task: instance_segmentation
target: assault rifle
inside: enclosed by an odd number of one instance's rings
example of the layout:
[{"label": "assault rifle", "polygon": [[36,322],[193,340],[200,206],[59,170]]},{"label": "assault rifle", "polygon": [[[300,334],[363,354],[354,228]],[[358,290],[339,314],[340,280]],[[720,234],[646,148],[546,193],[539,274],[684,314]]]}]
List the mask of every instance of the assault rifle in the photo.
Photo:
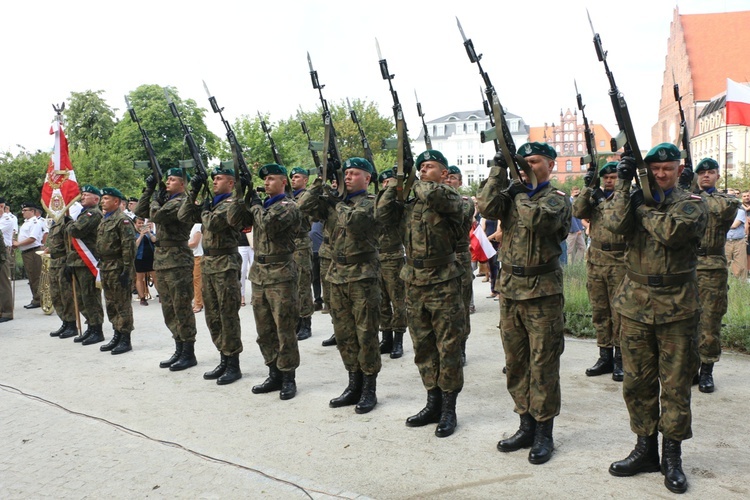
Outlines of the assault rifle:
[{"label": "assault rifle", "polygon": [[[355,110],[352,108],[348,98],[346,100],[348,109],[351,119],[357,127],[364,152],[364,158],[368,160],[375,170],[375,163],[372,151],[370,147],[369,142],[361,125]],[[377,169],[371,177],[371,182],[374,186],[376,194],[378,190],[377,177]]]},{"label": "assault rifle", "polygon": [[[143,128],[134,109],[131,104],[127,96],[124,96],[127,109],[132,121],[137,125],[142,137],[141,141],[145,148],[149,159],[148,162],[152,170],[152,174],[156,180],[160,190],[154,192],[154,197],[158,196],[158,193],[164,191],[166,187],[163,180],[163,174],[157,159],[152,145],[145,130]],[[136,162],[137,167],[140,162]]]},{"label": "assault rifle", "polygon": [[576,81],[574,79],[574,84],[576,92],[577,105],[582,114],[584,129],[584,136],[588,155],[580,157],[581,165],[588,163],[588,172],[593,174],[592,180],[588,186],[593,190],[595,190],[599,187],[600,183],[598,172],[598,166],[596,146],[593,132],[590,127],[584,110],[585,106],[582,101],[582,97],[578,90]]},{"label": "assault rifle", "polygon": [[185,124],[177,107],[166,88],[163,89],[168,103],[169,108],[173,116],[177,118],[183,131],[186,142],[194,163],[195,168],[204,180],[203,185],[203,192],[206,197],[210,197],[212,196],[209,185],[209,176],[198,147],[190,131],[189,127]]},{"label": "assault rifle", "polygon": [[432,145],[431,140],[427,126],[424,119],[424,114],[420,103],[417,94],[416,90],[414,91],[418,114],[421,119],[423,128],[424,136],[424,140],[426,149],[432,149]]},{"label": "assault rifle", "polygon": [[257,113],[262,129],[266,136],[270,144],[274,161],[276,163],[279,165],[284,165],[281,159],[280,154],[276,145],[270,133],[272,128],[266,124],[265,120],[258,110]]},{"label": "assault rifle", "polygon": [[308,149],[311,153],[315,167],[314,172],[315,173],[320,176],[322,173],[321,161],[317,151],[322,150],[322,143],[316,143],[312,141],[309,130],[304,120],[302,120],[299,122],[303,131],[308,141]]},{"label": "assault rifle", "polygon": [[690,142],[686,119],[684,111],[682,107],[679,86],[676,82],[673,75],[674,82],[673,89],[675,99],[678,105],[680,116],[680,134],[677,142],[681,144],[683,151],[684,165],[684,169],[678,182],[680,188],[687,190],[696,187],[695,177],[693,167],[692,157],[690,151]]}]

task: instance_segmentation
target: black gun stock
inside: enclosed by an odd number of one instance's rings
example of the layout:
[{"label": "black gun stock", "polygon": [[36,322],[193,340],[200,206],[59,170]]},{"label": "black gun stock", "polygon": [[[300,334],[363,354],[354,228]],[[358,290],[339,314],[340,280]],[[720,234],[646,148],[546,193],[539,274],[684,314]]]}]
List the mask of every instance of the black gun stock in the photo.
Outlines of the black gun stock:
[{"label": "black gun stock", "polygon": [[414,91],[418,115],[420,116],[422,124],[426,149],[432,149],[431,137],[430,137],[428,128],[425,121],[424,116],[425,116],[423,112],[421,104],[418,98],[416,90]]},{"label": "black gun stock", "polygon": [[585,106],[582,101],[582,97],[577,88],[577,84],[574,79],[574,84],[576,92],[577,107],[581,111],[584,127],[584,135],[587,151],[587,155],[581,158],[581,165],[588,164],[587,171],[593,174],[592,180],[588,186],[595,191],[600,186],[600,179],[598,173],[598,159],[595,141],[594,134],[589,125],[585,112]]},{"label": "black gun stock", "polygon": [[267,138],[270,144],[273,157],[275,162],[279,165],[284,165],[281,158],[277,147],[271,135],[271,128],[266,124],[265,120],[258,110],[257,113],[260,123],[261,127]]},{"label": "black gun stock", "polygon": [[[680,95],[679,86],[676,82],[673,75],[673,90],[675,99],[678,105],[680,117],[680,133],[677,143],[682,146],[684,158],[684,168],[691,173],[690,177],[691,181],[690,185],[684,185],[681,181],[680,187],[686,190],[694,190],[697,186],[697,179],[694,172],[692,157],[690,150],[690,142],[689,133],[687,129],[687,123],[684,111],[681,102],[682,96]],[[681,174],[681,180],[684,178]]]},{"label": "black gun stock", "polygon": [[149,164],[152,170],[152,174],[156,180],[160,189],[153,194],[156,196],[158,192],[165,189],[166,187],[163,180],[163,174],[157,159],[152,145],[145,130],[143,128],[138,118],[136,113],[127,96],[124,96],[127,109],[132,121],[136,124],[141,134],[141,141],[147,153],[149,160]]}]

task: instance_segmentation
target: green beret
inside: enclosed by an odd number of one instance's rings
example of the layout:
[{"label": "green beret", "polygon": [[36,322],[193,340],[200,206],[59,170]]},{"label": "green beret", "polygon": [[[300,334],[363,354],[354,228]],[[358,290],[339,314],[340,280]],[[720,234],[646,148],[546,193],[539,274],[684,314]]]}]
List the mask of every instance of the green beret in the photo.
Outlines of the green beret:
[{"label": "green beret", "polygon": [[101,196],[101,191],[97,188],[95,186],[89,185],[83,185],[80,189],[81,193],[89,193],[93,194],[97,196]]},{"label": "green beret", "polygon": [[178,168],[174,167],[167,170],[166,175],[168,177],[172,176],[177,177],[183,178],[187,181],[191,180],[190,179],[190,175],[184,170],[182,168]]},{"label": "green beret", "polygon": [[603,176],[608,174],[617,173],[617,167],[618,163],[616,162],[608,162],[600,169],[599,173],[599,177],[603,177]]},{"label": "green beret", "polygon": [[419,169],[422,163],[426,161],[435,161],[442,164],[447,168],[448,166],[448,161],[444,155],[440,151],[436,150],[426,150],[419,155],[415,163],[416,168]]},{"label": "green beret", "polygon": [[126,197],[117,188],[111,187],[105,187],[101,189],[102,196],[105,195],[113,196],[118,198],[121,200],[126,200]]},{"label": "green beret", "polygon": [[378,182],[382,184],[386,179],[395,177],[395,171],[392,169],[387,169],[385,170],[379,174],[378,178]]},{"label": "green beret", "polygon": [[545,156],[554,160],[557,156],[556,150],[547,143],[535,142],[531,142],[522,145],[518,149],[517,154],[521,155],[522,157],[526,157],[534,155],[540,155]]},{"label": "green beret", "polygon": [[703,158],[698,164],[695,168],[693,172],[697,173],[704,170],[710,170],[719,169],[719,165],[717,161],[711,158]]},{"label": "green beret", "polygon": [[448,169],[448,174],[458,174],[456,175],[462,176],[461,170],[458,167],[454,166],[449,166]]},{"label": "green beret", "polygon": [[235,178],[235,172],[233,168],[230,168],[224,165],[223,161],[222,164],[214,167],[211,171],[211,176],[212,178],[218,175],[227,175]]},{"label": "green beret", "polygon": [[649,151],[644,159],[645,163],[660,162],[681,161],[681,152],[674,144],[665,142],[657,145]]},{"label": "green beret", "polygon": [[309,172],[308,170],[301,167],[293,167],[290,173],[290,177],[296,175],[294,174],[299,174],[305,176],[305,177],[309,177]]},{"label": "green beret", "polygon": [[375,171],[372,165],[369,161],[364,158],[358,157],[354,157],[346,160],[342,170],[344,171],[349,168],[354,168],[362,170],[372,175]]},{"label": "green beret", "polygon": [[41,210],[41,209],[36,203],[32,202],[23,202],[21,206],[22,209],[28,208],[36,210]]},{"label": "green beret", "polygon": [[285,167],[281,165],[275,163],[271,163],[265,165],[260,168],[258,174],[261,179],[265,179],[266,175],[280,175],[287,176],[287,171]]}]

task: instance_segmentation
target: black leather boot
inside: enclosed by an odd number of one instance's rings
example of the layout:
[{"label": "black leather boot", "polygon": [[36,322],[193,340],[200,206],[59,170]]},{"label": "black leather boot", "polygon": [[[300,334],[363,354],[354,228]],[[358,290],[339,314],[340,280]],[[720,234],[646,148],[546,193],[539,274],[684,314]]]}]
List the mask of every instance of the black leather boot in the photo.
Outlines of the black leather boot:
[{"label": "black leather boot", "polygon": [[512,452],[524,448],[528,448],[532,446],[534,439],[537,423],[530,413],[520,414],[520,425],[516,433],[507,439],[499,441],[497,445],[497,449],[502,452]]},{"label": "black leather boot", "polygon": [[265,381],[258,385],[252,387],[251,391],[255,394],[261,394],[282,390],[282,372],[277,367],[274,361],[269,367],[269,374]]},{"label": "black leather boot", "polygon": [[403,343],[404,331],[395,331],[393,335],[393,344],[392,349],[390,354],[390,358],[395,359],[399,358],[403,356]]},{"label": "black leather boot", "polygon": [[354,405],[358,403],[362,395],[363,377],[363,373],[358,371],[359,372],[349,372],[349,381],[348,385],[340,396],[329,401],[329,407],[335,408]]},{"label": "black leather boot", "polygon": [[383,330],[382,335],[382,339],[379,345],[381,354],[390,354],[393,349],[393,330]]},{"label": "black leather boot", "polygon": [[204,373],[203,378],[207,380],[212,380],[217,379],[225,372],[227,365],[227,357],[220,352],[220,361],[219,365],[212,370],[208,372]]},{"label": "black leather boot", "polygon": [[614,368],[613,361],[613,352],[612,348],[601,347],[599,348],[600,356],[596,363],[590,368],[586,369],[586,376],[598,376],[603,374],[612,373]]},{"label": "black leather boot", "polygon": [[461,343],[461,360],[462,366],[466,366],[467,361],[466,360],[466,339],[464,339]]},{"label": "black leather boot", "polygon": [[700,370],[699,391],[705,393],[713,393],[715,388],[712,374],[713,372],[714,363],[701,363]]},{"label": "black leather boot", "polygon": [[615,381],[619,382],[623,381],[624,376],[622,360],[622,353],[620,347],[614,347],[613,367],[612,378]]},{"label": "black leather boot", "polygon": [[609,466],[609,473],[614,476],[621,477],[629,477],[641,473],[658,472],[660,468],[658,446],[658,433],[651,436],[638,436],[636,446],[626,458],[620,461],[614,462]]},{"label": "black leather boot", "polygon": [[416,414],[407,418],[406,421],[406,426],[413,427],[419,427],[434,423],[439,423],[441,416],[443,393],[439,388],[429,389],[427,393],[427,402],[425,407]]},{"label": "black leather boot", "polygon": [[63,321],[61,325],[58,329],[48,334],[52,337],[57,337],[66,329],[67,325],[67,323],[69,322]]},{"label": "black leather boot", "polygon": [[104,352],[108,351],[112,351],[119,343],[122,335],[119,331],[115,330],[111,341],[104,345],[100,346],[100,351]]},{"label": "black leather boot", "polygon": [[663,437],[661,470],[665,477],[664,483],[667,489],[674,493],[683,493],[687,491],[688,486],[686,477],[682,469],[681,452],[681,442]]},{"label": "black leather boot", "polygon": [[376,385],[377,373],[370,375],[363,375],[363,382],[361,395],[359,400],[355,407],[355,412],[358,414],[362,414],[370,412],[377,404]]},{"label": "black leather boot", "polygon": [[197,365],[197,360],[194,353],[194,348],[195,342],[181,342],[182,345],[179,358],[169,366],[170,371],[180,371]]},{"label": "black leather boot", "polygon": [[554,418],[541,422],[537,422],[533,444],[528,457],[529,462],[533,464],[543,464],[550,460],[552,456],[554,448],[553,439],[553,426]]},{"label": "black leather boot", "polygon": [[242,374],[240,368],[239,357],[239,353],[234,355],[225,357],[227,360],[225,372],[218,378],[216,383],[219,385],[225,385],[230,384],[241,378]]},{"label": "black leather boot", "polygon": [[304,340],[310,338],[312,334],[311,329],[311,317],[306,317],[304,318],[300,318],[300,326],[297,332],[297,337],[298,341]]},{"label": "black leather boot", "polygon": [[[92,331],[90,324],[83,332],[80,336],[76,329],[75,335],[78,335],[74,339],[74,343],[81,343],[85,340],[91,335]],[[67,338],[74,335],[60,333],[62,334],[58,337],[62,339]]]},{"label": "black leather boot", "polygon": [[183,349],[184,343],[181,341],[175,339],[175,350],[171,357],[166,360],[160,362],[159,365],[160,368],[169,368],[173,364],[178,361],[181,355]]},{"label": "black leather boot", "polygon": [[280,400],[287,400],[291,399],[295,396],[297,391],[295,377],[295,370],[281,372],[282,376],[282,383],[280,391]]},{"label": "black leather boot", "polygon": [[58,338],[68,338],[76,336],[78,332],[77,331],[76,322],[66,322],[65,325],[66,325],[65,329],[58,334]]},{"label": "black leather boot", "polygon": [[447,437],[453,434],[457,425],[456,404],[457,392],[442,392],[442,402],[441,415],[435,433],[436,437]]},{"label": "black leather boot", "polygon": [[326,347],[329,346],[333,346],[337,345],[337,342],[334,334],[332,334],[330,338],[327,339],[322,341],[322,346]]},{"label": "black leather boot", "polygon": [[102,331],[102,325],[94,325],[89,327],[89,329],[91,332],[88,337],[83,340],[81,344],[85,346],[94,344],[105,341],[104,335]]},{"label": "black leather boot", "polygon": [[132,350],[131,339],[131,332],[122,332],[120,340],[118,344],[111,351],[111,355],[116,355],[131,351]]}]

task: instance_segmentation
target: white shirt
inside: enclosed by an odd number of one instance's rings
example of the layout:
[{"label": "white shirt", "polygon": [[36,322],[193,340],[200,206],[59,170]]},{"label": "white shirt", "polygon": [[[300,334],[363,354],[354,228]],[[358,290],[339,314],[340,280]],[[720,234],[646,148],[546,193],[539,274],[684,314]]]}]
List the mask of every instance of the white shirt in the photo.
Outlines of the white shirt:
[{"label": "white shirt", "polygon": [[22,245],[18,247],[21,251],[23,251],[41,246],[45,227],[46,225],[43,219],[34,216],[26,220],[21,227],[18,236],[18,241],[22,241],[30,238],[34,238],[34,242],[28,245]]},{"label": "white shirt", "polygon": [[0,218],[0,231],[2,234],[6,247],[11,248],[13,239],[13,234],[18,232],[18,225],[16,216],[9,212],[1,215]]},{"label": "white shirt", "polygon": [[190,235],[191,240],[196,233],[201,233],[201,238],[196,247],[192,249],[193,251],[194,257],[203,256],[204,254],[202,246],[202,233],[201,228],[202,224],[196,223],[191,230]]}]

